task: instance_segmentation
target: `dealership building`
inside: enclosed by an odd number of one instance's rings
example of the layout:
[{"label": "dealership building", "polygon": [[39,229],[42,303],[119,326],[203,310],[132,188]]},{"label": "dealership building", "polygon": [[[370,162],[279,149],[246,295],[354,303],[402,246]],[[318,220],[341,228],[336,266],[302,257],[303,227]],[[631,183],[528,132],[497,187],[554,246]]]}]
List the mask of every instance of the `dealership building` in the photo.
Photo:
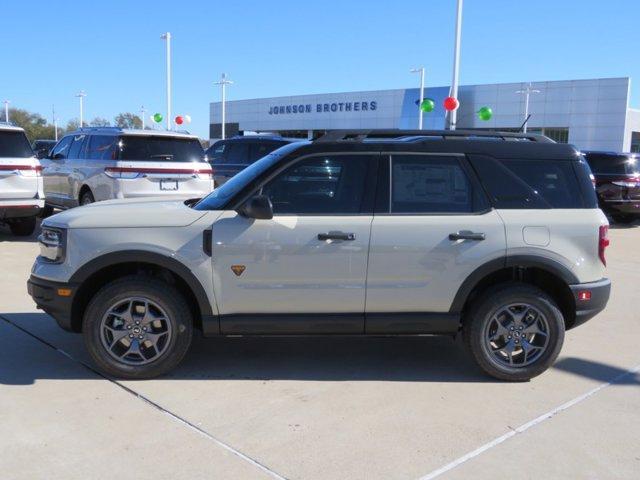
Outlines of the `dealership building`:
[{"label": "dealership building", "polygon": [[[247,132],[271,132],[290,137],[313,138],[329,129],[416,129],[418,125],[419,88],[300,95],[280,97],[226,101],[226,137]],[[534,82],[529,87],[536,92],[530,93],[528,131],[544,134],[559,142],[571,143],[583,150],[640,151],[640,110],[630,108],[630,77],[558,81]],[[460,103],[457,118],[457,129],[480,129],[519,130],[525,118],[525,95],[521,92],[526,89],[529,83],[504,83],[496,84],[460,86],[458,96]],[[423,129],[443,129],[447,121],[442,103],[449,93],[449,87],[426,88],[425,97],[435,100],[436,109],[423,115]],[[210,103],[210,139],[215,140],[221,137],[221,102]],[[487,121],[480,120],[476,112],[485,105],[493,110],[493,117]]]}]

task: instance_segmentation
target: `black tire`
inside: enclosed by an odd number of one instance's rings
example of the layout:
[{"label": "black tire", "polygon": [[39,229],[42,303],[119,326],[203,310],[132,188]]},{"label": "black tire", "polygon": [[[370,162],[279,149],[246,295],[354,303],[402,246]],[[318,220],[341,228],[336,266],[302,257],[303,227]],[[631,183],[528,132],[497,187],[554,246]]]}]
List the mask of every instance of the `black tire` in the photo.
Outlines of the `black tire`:
[{"label": "black tire", "polygon": [[80,198],[79,202],[80,206],[87,205],[95,202],[94,196],[90,190],[85,190],[87,191],[83,192]]},{"label": "black tire", "polygon": [[[138,275],[131,275],[114,281],[103,287],[91,300],[85,312],[83,320],[83,335],[86,347],[101,372],[111,376],[126,379],[147,379],[156,377],[166,373],[176,367],[184,357],[191,343],[193,332],[193,319],[189,308],[182,294],[172,286],[154,277]],[[154,361],[140,365],[131,365],[115,359],[108,351],[101,338],[101,323],[108,310],[115,303],[133,297],[141,297],[155,303],[165,311],[171,328],[165,349]]]},{"label": "black tire", "polygon": [[13,219],[9,222],[9,227],[13,235],[18,236],[30,236],[34,233],[36,226],[36,219],[35,215],[30,217],[26,217]]},{"label": "black tire", "polygon": [[[482,293],[481,297],[472,304],[467,312],[463,328],[463,335],[466,346],[476,362],[484,372],[498,379],[508,381],[526,381],[544,372],[554,363],[561,349],[564,340],[565,326],[563,316],[553,299],[543,291],[536,287],[526,284],[510,283],[496,286]],[[487,343],[485,336],[495,314],[505,307],[520,302],[532,306],[544,316],[548,325],[548,337],[546,347],[530,365],[512,366],[505,365],[490,352],[491,347]],[[528,354],[524,354],[525,360]]]}]

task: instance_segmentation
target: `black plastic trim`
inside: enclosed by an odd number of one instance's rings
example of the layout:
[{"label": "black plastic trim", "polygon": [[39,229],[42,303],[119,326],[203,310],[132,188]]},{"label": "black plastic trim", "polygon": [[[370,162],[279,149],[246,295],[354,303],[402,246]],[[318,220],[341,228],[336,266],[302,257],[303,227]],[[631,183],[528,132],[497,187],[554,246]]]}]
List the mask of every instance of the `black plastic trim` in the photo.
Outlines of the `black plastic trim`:
[{"label": "black plastic trim", "polygon": [[[610,297],[611,281],[606,277],[599,281],[580,284],[569,285],[574,297],[576,308],[576,313],[575,320],[570,327],[574,328],[586,322],[602,311],[606,306]],[[588,291],[592,294],[590,300],[580,300],[577,295],[582,291]]]},{"label": "black plastic trim", "polygon": [[[78,284],[62,282],[57,282],[46,280],[32,275],[27,282],[27,291],[38,307],[54,318],[60,327],[67,331],[71,332],[75,331],[72,326],[72,306]],[[64,297],[57,295],[57,288],[71,289],[72,295],[68,297]]]},{"label": "black plastic trim", "polygon": [[364,313],[335,313],[313,314],[302,313],[298,314],[279,313],[277,314],[232,314],[220,316],[220,328],[223,335],[247,334],[252,335],[302,335],[325,334],[364,334]]},{"label": "black plastic trim", "polygon": [[199,281],[188,268],[177,260],[161,254],[142,250],[129,250],[112,252],[96,258],[79,268],[70,279],[70,283],[80,284],[102,269],[120,264],[133,263],[145,263],[164,267],[179,277],[187,284],[197,300],[202,319],[203,331],[213,334],[220,331],[217,316],[214,312],[204,289]]}]

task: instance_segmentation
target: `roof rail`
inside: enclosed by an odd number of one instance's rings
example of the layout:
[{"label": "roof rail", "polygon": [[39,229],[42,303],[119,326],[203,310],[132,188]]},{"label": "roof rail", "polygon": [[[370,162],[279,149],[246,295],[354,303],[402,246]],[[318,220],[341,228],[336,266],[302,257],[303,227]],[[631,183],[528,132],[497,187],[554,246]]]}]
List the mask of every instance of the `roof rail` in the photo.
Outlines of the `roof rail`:
[{"label": "roof rail", "polygon": [[361,142],[367,139],[382,139],[397,140],[403,137],[438,137],[443,140],[449,140],[453,139],[458,140],[485,138],[497,140],[520,140],[544,143],[555,143],[549,138],[539,134],[534,134],[518,132],[506,132],[482,130],[426,130],[376,129],[367,130],[363,129],[359,130],[331,130],[326,133],[313,142],[339,142],[344,141]]}]

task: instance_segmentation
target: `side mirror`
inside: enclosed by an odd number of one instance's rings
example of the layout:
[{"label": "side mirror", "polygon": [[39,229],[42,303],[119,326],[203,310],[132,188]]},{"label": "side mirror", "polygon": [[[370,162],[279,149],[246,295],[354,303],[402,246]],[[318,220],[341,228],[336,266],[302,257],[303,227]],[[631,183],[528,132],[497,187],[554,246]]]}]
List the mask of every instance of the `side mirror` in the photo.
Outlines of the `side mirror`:
[{"label": "side mirror", "polygon": [[265,195],[256,195],[248,200],[238,211],[239,214],[248,218],[261,219],[273,219],[273,207],[270,198]]}]

